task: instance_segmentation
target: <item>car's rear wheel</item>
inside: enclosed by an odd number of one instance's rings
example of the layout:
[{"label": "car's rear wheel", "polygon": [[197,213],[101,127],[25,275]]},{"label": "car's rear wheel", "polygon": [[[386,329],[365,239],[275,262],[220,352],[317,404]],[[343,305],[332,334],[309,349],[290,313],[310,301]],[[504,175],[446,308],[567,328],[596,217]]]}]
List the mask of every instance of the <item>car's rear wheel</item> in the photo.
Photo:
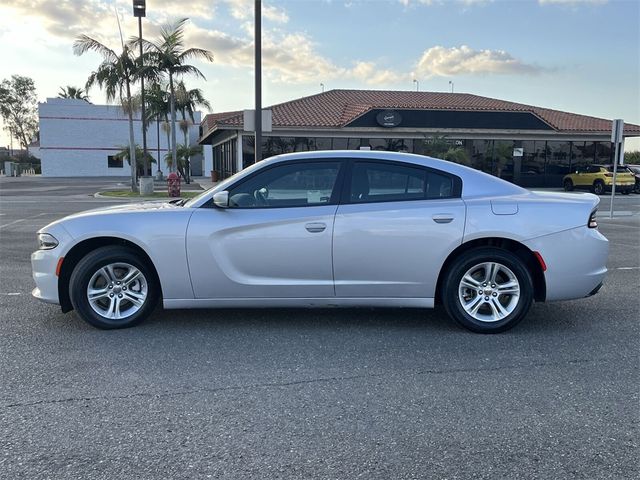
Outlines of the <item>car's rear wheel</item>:
[{"label": "car's rear wheel", "polygon": [[107,246],[92,251],[79,261],[70,277],[70,296],[72,304],[80,317],[95,327],[103,329],[125,328],[136,325],[149,316],[155,307],[159,298],[159,287],[153,271],[136,253],[127,248],[115,246]]},{"label": "car's rear wheel", "polygon": [[623,195],[629,195],[631,191],[630,189],[623,189],[622,192]]},{"label": "car's rear wheel", "polygon": [[446,275],[443,285],[443,303],[448,314],[463,327],[478,333],[498,333],[510,329],[523,319],[530,309],[533,299],[533,284],[531,276],[523,262],[511,252],[497,248],[485,247],[466,252],[453,262]]},{"label": "car's rear wheel", "polygon": [[593,192],[597,195],[601,195],[605,193],[605,183],[600,180],[596,180],[593,185]]},{"label": "car's rear wheel", "polygon": [[573,191],[574,189],[574,185],[571,179],[566,179],[563,183],[564,190],[568,192]]}]

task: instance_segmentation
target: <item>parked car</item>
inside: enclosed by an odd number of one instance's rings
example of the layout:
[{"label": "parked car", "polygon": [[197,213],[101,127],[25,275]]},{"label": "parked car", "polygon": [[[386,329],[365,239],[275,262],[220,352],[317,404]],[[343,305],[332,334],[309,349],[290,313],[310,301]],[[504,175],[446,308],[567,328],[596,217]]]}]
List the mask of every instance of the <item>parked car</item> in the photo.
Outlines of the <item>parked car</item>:
[{"label": "parked car", "polygon": [[[563,178],[563,186],[565,191],[572,191],[575,189],[587,189],[598,195],[604,194],[607,191],[611,191],[613,184],[613,165],[602,165],[594,164],[583,169],[579,169]],[[628,194],[633,190],[635,183],[635,179],[630,171],[623,166],[619,166],[616,179],[616,191],[620,192],[623,194]]]},{"label": "parked car", "polygon": [[608,240],[598,232],[595,216],[599,198],[591,194],[534,193],[490,175],[453,163],[417,155],[370,151],[331,151],[298,153],[274,157],[251,166],[191,200],[123,205],[75,214],[49,224],[38,232],[39,248],[32,256],[35,298],[60,305],[65,312],[73,309],[90,324],[105,329],[133,326],[149,316],[160,298],[165,308],[272,307],[432,307],[441,303],[452,318],[471,331],[486,333],[501,332],[520,322],[534,302],[576,299],[597,293],[607,272]]},{"label": "parked car", "polygon": [[640,165],[626,165],[626,166],[631,172],[634,176],[635,180],[635,183],[633,191],[636,193],[640,193]]}]

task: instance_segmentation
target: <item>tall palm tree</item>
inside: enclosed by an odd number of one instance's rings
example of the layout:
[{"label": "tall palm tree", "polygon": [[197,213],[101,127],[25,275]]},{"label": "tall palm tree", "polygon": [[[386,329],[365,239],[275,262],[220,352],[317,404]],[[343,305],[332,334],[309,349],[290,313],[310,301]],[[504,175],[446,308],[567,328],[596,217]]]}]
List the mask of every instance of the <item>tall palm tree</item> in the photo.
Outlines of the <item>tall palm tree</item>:
[{"label": "tall palm tree", "polygon": [[[169,101],[168,86],[154,81],[145,91],[146,111],[145,110],[144,128],[147,129],[151,122],[155,121],[156,125],[157,145],[157,158],[160,159],[160,123],[163,119],[163,130],[167,135],[167,146],[170,146],[170,129],[164,127],[169,125],[168,121],[169,109]],[[158,163],[158,169],[160,172],[160,163]]]},{"label": "tall palm tree", "polygon": [[[160,36],[157,43],[142,39],[143,45],[146,51],[144,65],[151,65],[157,76],[167,76],[169,81],[171,124],[171,140],[172,156],[175,161],[177,156],[176,131],[176,105],[175,82],[176,78],[186,75],[194,75],[199,78],[206,79],[201,71],[195,66],[185,63],[192,59],[201,59],[213,62],[213,54],[208,50],[197,48],[185,48],[184,41],[184,27],[189,18],[183,18],[172,24],[165,25],[161,29]],[[129,45],[136,45],[140,40],[133,38]],[[147,71],[144,76],[153,77],[152,71]]]},{"label": "tall palm tree", "polygon": [[[189,146],[190,144],[188,136],[190,126],[194,123],[194,114],[197,107],[202,106],[210,110],[212,105],[204,98],[203,91],[197,88],[188,90],[182,80],[176,84],[176,109],[180,111],[182,118],[180,124],[180,128],[184,136],[184,145]],[[187,184],[190,183],[190,155],[185,156],[185,169],[186,175],[185,180]]]},{"label": "tall palm tree", "polygon": [[75,99],[85,100],[83,101],[89,102],[89,98],[85,91],[82,88],[73,86],[67,86],[65,87],[60,87],[60,91],[58,94],[58,98]]},{"label": "tall palm tree", "polygon": [[[86,35],[81,35],[76,38],[73,47],[74,53],[79,56],[90,51],[98,53],[102,56],[102,61],[96,70],[90,74],[85,87],[87,92],[92,86],[96,85],[105,91],[107,101],[112,102],[118,98],[128,116],[129,126],[129,138],[130,158],[135,158],[135,148],[133,122],[133,109],[131,91],[131,84],[134,80],[136,73],[136,66],[134,53],[128,45],[123,45],[122,53],[118,54],[113,50],[96,40]],[[133,192],[137,191],[135,162],[131,162],[131,186]]]}]

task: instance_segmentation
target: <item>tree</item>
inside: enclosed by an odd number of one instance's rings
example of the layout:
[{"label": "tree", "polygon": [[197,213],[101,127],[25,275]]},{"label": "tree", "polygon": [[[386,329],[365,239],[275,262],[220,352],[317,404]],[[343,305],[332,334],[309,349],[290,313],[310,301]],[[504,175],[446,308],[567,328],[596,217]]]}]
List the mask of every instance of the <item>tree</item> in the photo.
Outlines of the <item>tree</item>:
[{"label": "tree", "polygon": [[67,86],[65,87],[60,87],[60,91],[58,94],[58,98],[72,99],[76,99],[83,100],[89,103],[89,98],[85,91],[81,88],[72,86]]},{"label": "tree", "polygon": [[[183,81],[179,81],[176,87],[176,109],[181,112],[182,119],[180,123],[180,128],[184,136],[184,145],[190,146],[189,135],[189,128],[194,122],[194,114],[197,107],[202,106],[210,110],[212,105],[205,99],[201,90],[197,88],[188,90]],[[185,157],[185,171],[186,175],[185,180],[188,185],[190,182],[190,156]]]},{"label": "tree", "polygon": [[[146,107],[143,128],[147,129],[152,121],[156,121],[156,131],[158,142],[158,160],[160,157],[160,121],[163,120],[162,127],[167,136],[167,146],[170,146],[170,129],[168,120],[169,112],[169,101],[168,86],[154,81],[145,91],[145,97]],[[158,170],[160,170],[160,166],[158,163]]]},{"label": "tree", "polygon": [[[107,101],[111,102],[118,98],[128,117],[129,125],[129,140],[130,156],[134,156],[135,148],[133,124],[133,110],[131,90],[131,85],[134,81],[136,73],[136,65],[133,52],[127,45],[123,45],[122,53],[118,54],[113,50],[96,40],[86,35],[80,35],[74,43],[73,49],[76,55],[81,55],[92,50],[102,56],[102,61],[96,70],[90,74],[85,87],[87,92],[92,86],[96,85],[105,91]],[[135,166],[131,165],[131,191],[137,191],[136,172]]]},{"label": "tree", "polygon": [[452,145],[450,141],[447,140],[445,136],[437,135],[433,137],[424,140],[424,154],[433,157],[468,166],[470,166],[470,160],[468,152],[462,147]]},{"label": "tree", "polygon": [[[120,150],[113,156],[118,159],[126,160],[129,165],[131,165],[131,152],[129,146],[124,145],[120,145],[119,148]],[[135,147],[135,156],[136,160],[135,167],[138,171],[142,171],[144,167],[144,151],[140,146],[136,144]],[[154,163],[157,161],[147,152],[147,161],[150,163]]]},{"label": "tree", "polygon": [[[186,181],[187,175],[186,168],[188,165],[188,159],[193,156],[202,153],[202,145],[194,145],[190,146],[186,144],[179,144],[176,149],[177,155],[177,163],[176,168],[178,172]],[[172,165],[173,159],[173,152],[169,152],[165,155],[165,159],[168,165]]]},{"label": "tree", "polygon": [[[189,18],[184,18],[174,23],[166,25],[161,28],[160,37],[157,43],[142,39],[145,52],[144,65],[149,66],[144,73],[146,78],[157,78],[167,75],[169,83],[171,122],[171,137],[172,159],[177,158],[176,130],[176,95],[175,82],[176,78],[186,75],[194,75],[200,78],[205,79],[201,71],[194,66],[186,63],[189,59],[202,59],[213,62],[213,55],[210,51],[198,48],[185,48],[184,41],[184,27]],[[138,44],[139,39],[135,38],[129,43],[134,46]]]},{"label": "tree", "polygon": [[17,139],[21,147],[25,149],[28,157],[29,152],[28,147],[38,131],[37,99],[34,82],[31,78],[18,75],[13,75],[10,80],[5,78],[0,85],[0,113],[5,124],[5,128],[9,133],[11,137]]},{"label": "tree", "polygon": [[637,165],[640,164],[640,151],[635,150],[637,151],[625,152],[624,155],[624,160],[625,164]]}]

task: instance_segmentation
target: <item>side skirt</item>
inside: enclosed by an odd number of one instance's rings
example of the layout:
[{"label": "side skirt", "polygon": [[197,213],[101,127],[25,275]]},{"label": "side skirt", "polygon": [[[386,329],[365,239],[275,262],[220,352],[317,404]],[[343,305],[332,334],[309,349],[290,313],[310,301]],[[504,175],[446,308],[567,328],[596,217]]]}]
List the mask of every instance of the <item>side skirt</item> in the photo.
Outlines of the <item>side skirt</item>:
[{"label": "side skirt", "polygon": [[357,307],[434,308],[434,298],[340,298],[332,297],[330,298],[230,298],[208,299],[163,299],[163,305],[165,309],[213,308],[320,308],[335,307],[342,308]]}]

